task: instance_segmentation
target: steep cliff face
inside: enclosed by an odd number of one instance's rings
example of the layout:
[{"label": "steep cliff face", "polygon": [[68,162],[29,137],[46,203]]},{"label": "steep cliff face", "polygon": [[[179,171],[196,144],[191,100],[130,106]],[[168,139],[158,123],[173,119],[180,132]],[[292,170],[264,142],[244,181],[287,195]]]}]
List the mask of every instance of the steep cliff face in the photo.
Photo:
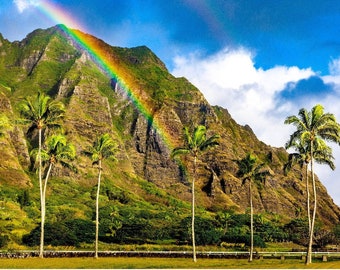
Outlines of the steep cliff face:
[{"label": "steep cliff face", "polygon": [[[18,127],[13,125],[6,136],[4,138],[0,138],[1,152],[0,178],[0,182],[9,185],[14,185],[20,187],[27,187],[31,185],[31,181],[23,169],[29,165],[29,157],[28,150],[26,142],[25,137],[22,130]],[[13,114],[12,105],[11,107],[10,101],[5,94],[0,92],[0,113],[5,113],[11,115]],[[13,117],[9,120],[13,124],[14,120]]]},{"label": "steep cliff face", "polygon": [[[184,126],[202,124],[207,127],[210,135],[216,133],[221,135],[220,146],[202,156],[199,161],[197,204],[207,210],[214,211],[232,208],[239,212],[244,212],[248,206],[248,190],[236,176],[237,168],[236,160],[240,160],[249,152],[254,152],[262,161],[266,161],[272,172],[264,187],[256,187],[254,193],[254,206],[257,212],[263,212],[281,215],[284,218],[293,218],[305,210],[305,183],[300,180],[300,171],[294,170],[286,177],[281,170],[288,157],[284,149],[272,148],[257,139],[250,127],[237,125],[226,109],[210,106],[201,93],[184,78],[176,78],[169,74],[163,63],[145,46],[132,49],[112,47],[93,37],[87,37],[106,50],[107,57],[116,65],[118,74],[126,82],[145,108],[139,106],[130,97],[128,92],[117,79],[112,78],[93,62],[90,55],[70,41],[58,27],[45,30],[37,30],[26,37],[23,41],[11,43],[0,37],[0,112],[4,112],[12,119],[18,118],[17,103],[24,97],[42,91],[63,102],[66,106],[64,129],[69,140],[76,145],[78,157],[77,161],[78,173],[60,169],[53,172],[54,177],[73,179],[81,186],[89,187],[95,184],[95,170],[90,161],[82,153],[100,133],[109,132],[119,144],[118,163],[105,163],[106,172],[105,178],[118,188],[126,190],[152,203],[153,198],[141,186],[139,181],[146,180],[176,199],[190,202],[191,167],[188,158],[180,165],[170,158],[171,149],[182,144],[182,130]],[[0,157],[0,185],[32,185],[33,176],[27,173],[30,167],[29,152],[35,145],[35,141],[28,137],[28,145],[25,139],[26,126],[15,126],[5,139],[0,140],[4,152]],[[328,225],[339,221],[340,209],[333,202],[320,182],[318,182],[320,209],[317,216]]]}]

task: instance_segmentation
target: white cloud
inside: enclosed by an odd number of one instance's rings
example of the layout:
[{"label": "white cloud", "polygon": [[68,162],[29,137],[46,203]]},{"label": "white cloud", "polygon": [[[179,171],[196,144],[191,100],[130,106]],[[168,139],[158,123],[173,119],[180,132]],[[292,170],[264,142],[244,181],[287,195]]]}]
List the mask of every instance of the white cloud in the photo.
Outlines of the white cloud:
[{"label": "white cloud", "polygon": [[[260,139],[271,145],[278,146],[283,146],[288,137],[282,137],[289,132],[289,128],[285,127],[283,123],[285,116],[292,114],[290,110],[294,107],[292,104],[277,104],[276,98],[278,93],[283,90],[288,82],[293,82],[313,76],[314,72],[310,69],[300,69],[296,67],[291,67],[277,66],[267,70],[260,68],[256,68],[253,60],[254,56],[250,51],[243,48],[235,50],[225,49],[207,58],[202,58],[199,53],[194,53],[188,56],[179,56],[174,59],[174,68],[172,72],[175,76],[183,76],[187,78],[202,91],[207,100],[214,105],[219,105],[228,109],[234,119],[241,124],[249,124]],[[285,132],[279,132],[279,130],[285,130]]]},{"label": "white cloud", "polygon": [[13,1],[17,8],[20,13],[24,12],[27,9],[33,6],[34,7],[39,5],[39,0],[13,0]]},{"label": "white cloud", "polygon": [[[188,56],[179,56],[174,59],[174,68],[171,73],[177,76],[184,76],[200,89],[211,105],[219,105],[227,109],[235,120],[240,124],[249,124],[259,139],[270,145],[280,147],[289,139],[289,135],[294,131],[294,127],[284,124],[285,117],[292,115],[297,115],[300,108],[305,108],[309,110],[317,103],[323,104],[326,112],[334,113],[339,123],[340,117],[340,58],[331,61],[329,65],[330,75],[321,77],[324,83],[332,85],[333,92],[323,98],[319,96],[315,98],[302,99],[291,101],[278,99],[278,94],[283,91],[288,83],[297,82],[302,79],[306,79],[312,76],[319,76],[311,69],[301,69],[297,67],[276,66],[266,70],[255,67],[254,56],[249,50],[242,48],[237,50],[230,50],[226,49],[207,58],[203,58],[199,53],[194,53]],[[317,173],[336,203],[340,205],[339,181],[340,173],[340,148],[332,145],[337,169],[334,173],[326,166],[317,166]]]}]

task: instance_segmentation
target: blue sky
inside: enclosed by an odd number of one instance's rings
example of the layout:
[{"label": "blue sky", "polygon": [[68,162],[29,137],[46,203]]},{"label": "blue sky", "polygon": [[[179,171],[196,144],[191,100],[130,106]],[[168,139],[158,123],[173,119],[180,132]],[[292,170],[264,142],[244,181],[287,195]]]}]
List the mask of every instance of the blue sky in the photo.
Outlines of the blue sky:
[{"label": "blue sky", "polygon": [[[334,113],[340,121],[340,7],[338,0],[195,0],[55,0],[2,0],[0,4],[0,33],[10,41],[21,40],[30,32],[38,28],[47,28],[63,22],[53,19],[42,8],[44,2],[54,3],[70,15],[83,31],[94,35],[115,46],[130,47],[145,45],[153,50],[175,76],[185,76],[200,89],[210,103],[227,108],[235,120],[242,125],[249,124],[260,139],[271,146],[282,147],[294,129],[283,124],[285,117],[297,113],[301,107],[310,109],[319,102],[325,107],[325,111]],[[338,205],[340,205],[340,147],[334,146],[337,169],[333,172],[327,167],[317,167],[319,176]]]}]

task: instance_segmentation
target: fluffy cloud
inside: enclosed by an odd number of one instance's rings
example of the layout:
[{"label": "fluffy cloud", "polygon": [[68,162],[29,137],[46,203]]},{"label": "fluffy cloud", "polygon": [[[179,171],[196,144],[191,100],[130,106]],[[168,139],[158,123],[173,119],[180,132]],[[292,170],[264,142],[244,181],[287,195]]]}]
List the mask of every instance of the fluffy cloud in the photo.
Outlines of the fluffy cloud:
[{"label": "fluffy cloud", "polygon": [[27,9],[32,6],[38,6],[39,4],[39,0],[13,0],[13,2],[16,6],[19,12],[21,13],[23,12]]}]

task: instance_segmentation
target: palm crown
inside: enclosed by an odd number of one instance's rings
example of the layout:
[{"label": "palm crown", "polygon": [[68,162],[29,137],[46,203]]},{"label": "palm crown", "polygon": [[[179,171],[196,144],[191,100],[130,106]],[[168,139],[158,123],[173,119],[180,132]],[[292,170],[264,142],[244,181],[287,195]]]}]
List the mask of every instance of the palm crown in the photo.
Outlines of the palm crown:
[{"label": "palm crown", "polygon": [[22,118],[21,122],[30,124],[28,132],[32,131],[34,129],[38,129],[40,130],[46,127],[60,127],[61,125],[60,120],[64,117],[65,109],[63,103],[56,101],[51,101],[51,98],[43,93],[39,92],[36,97],[27,97],[20,103],[19,108]]}]

